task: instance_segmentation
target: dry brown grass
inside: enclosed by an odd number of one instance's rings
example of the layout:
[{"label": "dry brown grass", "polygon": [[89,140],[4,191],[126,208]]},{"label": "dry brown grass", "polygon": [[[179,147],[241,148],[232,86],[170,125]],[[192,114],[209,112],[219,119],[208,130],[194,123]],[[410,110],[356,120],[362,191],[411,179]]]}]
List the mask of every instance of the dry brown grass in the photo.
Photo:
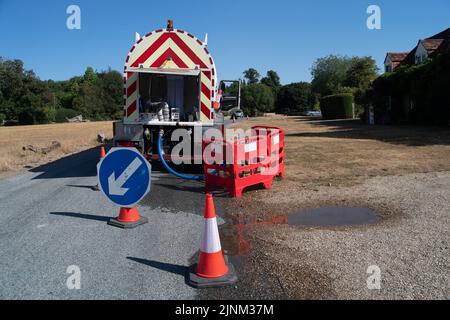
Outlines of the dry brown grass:
[{"label": "dry brown grass", "polygon": [[[88,148],[97,145],[96,138],[98,133],[104,133],[108,139],[112,137],[112,121],[106,121],[103,122],[69,123],[59,124],[41,125],[10,127],[0,127],[0,172],[15,171],[22,169],[25,166],[32,166],[51,161],[72,153],[87,149]],[[31,145],[38,148],[45,148],[50,146],[53,141],[58,141],[61,145],[61,147],[46,154],[37,153],[22,150],[23,146]]]},{"label": "dry brown grass", "polygon": [[294,184],[312,188],[318,185],[350,185],[360,182],[368,177],[401,174],[450,170],[450,130],[432,127],[392,126],[368,126],[358,120],[328,121],[313,120],[303,117],[289,117],[270,114],[266,116],[239,123],[236,126],[246,129],[254,125],[271,125],[278,126],[284,129],[286,134],[286,180],[282,185],[289,191],[289,185]]}]

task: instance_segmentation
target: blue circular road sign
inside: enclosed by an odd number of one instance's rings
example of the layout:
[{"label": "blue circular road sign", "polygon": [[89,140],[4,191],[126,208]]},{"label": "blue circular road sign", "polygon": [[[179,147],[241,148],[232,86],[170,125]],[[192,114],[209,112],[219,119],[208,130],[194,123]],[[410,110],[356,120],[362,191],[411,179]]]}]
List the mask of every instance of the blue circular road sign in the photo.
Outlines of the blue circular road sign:
[{"label": "blue circular road sign", "polygon": [[125,148],[120,147],[116,148],[112,148],[102,160],[98,163],[98,181],[100,189],[110,201],[116,205],[123,207],[133,207],[150,191],[151,181],[151,165],[139,151],[133,148]]}]

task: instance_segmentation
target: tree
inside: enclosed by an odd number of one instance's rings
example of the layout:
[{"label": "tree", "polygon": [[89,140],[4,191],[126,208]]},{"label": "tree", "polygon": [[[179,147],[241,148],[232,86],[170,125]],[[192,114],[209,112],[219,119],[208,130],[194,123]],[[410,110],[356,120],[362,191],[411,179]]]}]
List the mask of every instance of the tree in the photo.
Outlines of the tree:
[{"label": "tree", "polygon": [[73,103],[73,109],[75,110],[84,117],[96,120],[101,119],[102,110],[102,101],[100,95],[100,91],[98,87],[90,84],[87,82],[83,82],[80,86],[80,93],[74,98]]},{"label": "tree", "polygon": [[271,88],[263,84],[257,83],[253,83],[242,87],[241,98],[241,105],[243,110],[246,115],[256,116],[273,110],[274,104],[274,96]]},{"label": "tree", "polygon": [[379,68],[377,67],[376,62],[372,57],[367,56],[365,57],[353,57],[351,60],[351,64],[349,68],[346,73],[343,83],[344,86],[353,88],[364,89],[368,88],[370,81],[374,80],[378,75]]},{"label": "tree", "polygon": [[100,120],[113,119],[122,114],[123,102],[123,80],[121,74],[110,69],[103,72],[97,72],[91,67],[87,67],[83,76],[78,76],[66,81],[41,81],[32,70],[25,70],[21,60],[5,60],[0,57],[0,123],[4,120],[18,120],[22,124],[46,123],[56,121],[64,121],[66,116],[81,114],[86,118],[94,120]]},{"label": "tree", "polygon": [[312,69],[312,89],[314,93],[320,96],[325,96],[337,93],[341,90],[346,79],[347,73],[352,63],[352,59],[342,56],[330,55],[326,57],[317,59],[314,63]]},{"label": "tree", "polygon": [[23,77],[24,73],[23,62],[19,60],[5,60],[0,56],[0,88],[2,99],[0,102],[0,113],[2,113],[7,120],[13,119],[17,119],[16,100],[20,96],[23,89]]},{"label": "tree", "polygon": [[311,90],[311,84],[304,82],[297,83],[292,83],[281,87],[278,92],[276,102],[276,112],[283,113],[302,112],[312,108],[314,104],[314,97]]},{"label": "tree", "polygon": [[276,71],[270,70],[269,70],[266,75],[266,77],[264,77],[261,79],[261,83],[264,84],[273,89],[274,93],[276,93],[281,86],[280,79]]},{"label": "tree", "polygon": [[115,119],[118,114],[123,115],[123,101],[122,97],[123,89],[123,80],[122,76],[119,72],[108,69],[108,71],[99,74],[99,78],[100,80],[99,85],[102,102],[103,119]]},{"label": "tree", "polygon": [[243,72],[245,80],[246,78],[247,80],[247,84],[254,84],[259,82],[260,75],[258,71],[257,70],[253,68],[249,68],[249,69]]},{"label": "tree", "polygon": [[83,79],[84,81],[89,83],[91,84],[95,84],[96,80],[97,82],[98,77],[96,73],[92,67],[90,65],[86,70]]},{"label": "tree", "polygon": [[25,70],[23,66],[23,62],[19,60],[5,60],[0,57],[0,113],[5,120],[20,120],[23,124],[42,123],[47,123],[53,120],[55,102],[55,98],[47,83],[40,80],[32,70]]}]

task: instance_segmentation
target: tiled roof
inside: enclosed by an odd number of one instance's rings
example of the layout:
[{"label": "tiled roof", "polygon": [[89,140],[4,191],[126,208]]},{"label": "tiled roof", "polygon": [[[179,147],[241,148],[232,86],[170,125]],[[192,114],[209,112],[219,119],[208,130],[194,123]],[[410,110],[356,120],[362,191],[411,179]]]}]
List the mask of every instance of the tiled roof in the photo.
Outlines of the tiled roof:
[{"label": "tiled roof", "polygon": [[[419,41],[424,47],[430,55],[438,50],[446,52],[450,51],[450,28],[447,29],[435,35],[423,40]],[[401,65],[411,65],[415,64],[415,59],[416,51],[418,46],[417,46],[404,56],[401,56],[405,53],[387,53],[393,63],[396,64],[396,62]]]},{"label": "tiled roof", "polygon": [[404,59],[408,54],[408,52],[388,52],[387,54],[391,61],[394,62],[400,62],[404,60]]},{"label": "tiled roof", "polygon": [[426,40],[422,40],[421,43],[426,50],[430,53],[433,52],[439,48],[440,46],[444,41],[444,39],[424,39]]},{"label": "tiled roof", "polygon": [[450,40],[450,28],[447,29],[431,37],[427,38],[428,39],[439,39]]}]

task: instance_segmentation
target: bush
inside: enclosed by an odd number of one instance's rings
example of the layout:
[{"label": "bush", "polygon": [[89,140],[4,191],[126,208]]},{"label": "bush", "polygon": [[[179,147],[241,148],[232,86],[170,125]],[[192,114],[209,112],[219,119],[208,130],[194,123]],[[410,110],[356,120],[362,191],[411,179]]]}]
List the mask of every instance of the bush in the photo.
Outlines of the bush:
[{"label": "bush", "polygon": [[72,109],[61,108],[61,109],[56,110],[55,119],[56,122],[59,123],[66,122],[66,118],[72,118],[80,114],[76,111]]},{"label": "bush", "polygon": [[340,94],[328,96],[324,97],[320,99],[320,106],[322,114],[323,119],[327,120],[334,119],[345,119],[353,117],[353,103],[354,99],[352,94],[347,93],[345,94]]}]

